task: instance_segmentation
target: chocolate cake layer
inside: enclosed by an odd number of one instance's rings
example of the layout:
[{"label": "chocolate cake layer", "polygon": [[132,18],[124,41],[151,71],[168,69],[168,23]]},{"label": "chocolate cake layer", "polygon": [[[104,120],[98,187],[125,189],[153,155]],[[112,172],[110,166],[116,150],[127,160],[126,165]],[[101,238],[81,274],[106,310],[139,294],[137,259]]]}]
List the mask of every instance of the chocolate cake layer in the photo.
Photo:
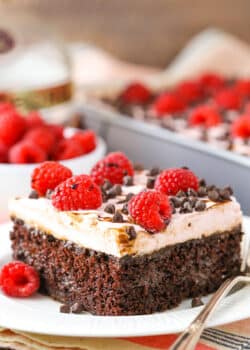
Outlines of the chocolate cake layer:
[{"label": "chocolate cake layer", "polygon": [[229,232],[218,233],[202,239],[188,241],[164,248],[151,254],[138,256],[126,256],[119,258],[89,249],[86,249],[68,241],[59,240],[48,234],[27,226],[22,220],[14,219],[14,225],[11,237],[14,258],[25,262],[35,267],[41,276],[41,291],[61,302],[69,304],[80,303],[86,311],[99,315],[124,315],[147,314],[172,308],[176,306],[185,298],[202,296],[214,291],[218,288],[225,279],[239,273],[241,264],[240,244],[242,236],[241,227],[236,227]]}]

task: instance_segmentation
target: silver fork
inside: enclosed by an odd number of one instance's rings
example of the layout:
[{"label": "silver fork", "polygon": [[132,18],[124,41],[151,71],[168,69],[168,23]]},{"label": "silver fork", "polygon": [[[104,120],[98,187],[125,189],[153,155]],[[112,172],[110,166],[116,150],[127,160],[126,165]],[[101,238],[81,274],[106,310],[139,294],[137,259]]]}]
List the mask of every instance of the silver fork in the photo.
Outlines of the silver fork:
[{"label": "silver fork", "polygon": [[[250,283],[250,273],[245,273],[245,275],[241,275],[227,279],[221,286],[214,294],[210,300],[194,320],[184,332],[179,336],[175,342],[168,350],[193,350],[197,344],[208,320],[212,315],[219,304],[226,295],[235,287],[240,283]],[[247,271],[247,262],[248,256],[250,249],[249,242],[247,242],[245,250],[243,253],[242,271]]]}]

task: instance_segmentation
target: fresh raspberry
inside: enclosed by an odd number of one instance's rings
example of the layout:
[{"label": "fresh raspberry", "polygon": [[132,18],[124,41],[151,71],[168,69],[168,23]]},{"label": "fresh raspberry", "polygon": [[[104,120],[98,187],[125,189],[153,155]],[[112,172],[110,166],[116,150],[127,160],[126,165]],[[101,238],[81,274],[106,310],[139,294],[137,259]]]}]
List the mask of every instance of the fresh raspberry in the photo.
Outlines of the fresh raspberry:
[{"label": "fresh raspberry", "polygon": [[46,125],[49,129],[50,131],[54,136],[56,140],[57,141],[62,140],[64,137],[64,127],[62,125],[54,124],[46,124]]},{"label": "fresh raspberry", "polygon": [[185,104],[181,98],[176,94],[168,92],[167,92],[161,95],[157,98],[152,106],[153,111],[160,117],[161,116],[167,114],[179,112],[183,111],[185,107]]},{"label": "fresh raspberry", "polygon": [[125,90],[121,93],[120,98],[123,102],[131,104],[140,103],[144,103],[148,102],[152,95],[152,93],[148,87],[143,84],[139,82],[134,82],[127,86]]},{"label": "fresh raspberry", "polygon": [[99,185],[103,184],[104,180],[109,180],[113,184],[122,184],[124,176],[133,176],[134,173],[133,166],[129,159],[121,152],[115,152],[107,154],[107,156],[95,164],[91,171],[91,176],[95,183]]},{"label": "fresh raspberry", "polygon": [[244,113],[248,115],[250,115],[250,102],[247,102],[244,106]]},{"label": "fresh raspberry", "polygon": [[47,156],[43,149],[42,149],[34,143],[24,140],[16,144],[10,149],[9,154],[9,162],[12,163],[20,164],[39,163],[45,161],[47,158]]},{"label": "fresh raspberry", "polygon": [[250,97],[250,79],[241,79],[243,80],[239,80],[235,85],[235,88],[238,93],[243,97]]},{"label": "fresh raspberry", "polygon": [[15,106],[9,102],[0,102],[0,114],[7,111],[15,111]]},{"label": "fresh raspberry", "polygon": [[0,163],[7,163],[8,161],[8,149],[4,144],[0,142]]},{"label": "fresh raspberry", "polygon": [[14,109],[7,109],[0,113],[0,141],[6,145],[7,146],[11,146],[21,139],[24,133],[26,126],[26,122],[24,118]]},{"label": "fresh raspberry", "polygon": [[185,192],[189,189],[198,190],[198,186],[199,182],[198,179],[194,173],[188,169],[178,168],[169,168],[171,169],[167,169],[160,173],[160,174],[157,178],[155,184],[155,189],[160,191],[168,195],[175,195],[181,190]]},{"label": "fresh raspberry", "polygon": [[90,176],[86,175],[78,175],[68,179],[57,186],[51,196],[53,206],[59,210],[64,211],[87,210],[95,209],[99,208],[102,204],[102,194],[100,188],[93,181]]},{"label": "fresh raspberry", "polygon": [[242,101],[240,96],[235,89],[229,88],[219,91],[214,98],[218,106],[225,109],[232,109],[236,110],[240,108],[241,107],[241,103]]},{"label": "fresh raspberry", "polygon": [[22,262],[17,261],[13,261],[3,266],[0,276],[0,285],[3,292],[7,295],[13,297],[28,297],[32,295],[39,289],[40,285],[40,279],[38,274],[36,270],[32,267]]},{"label": "fresh raspberry", "polygon": [[40,127],[45,126],[45,122],[42,118],[39,112],[35,111],[31,111],[26,117],[26,125],[28,130]]},{"label": "fresh raspberry", "polygon": [[45,127],[38,127],[31,130],[27,132],[25,136],[25,140],[29,141],[35,144],[45,151],[48,155],[51,152],[54,146],[55,142],[55,137],[53,133],[51,132],[49,128],[44,126]]},{"label": "fresh raspberry", "polygon": [[57,162],[51,161],[47,161],[42,164],[34,169],[31,178],[31,187],[35,190],[42,196],[46,194],[47,190],[54,190],[56,186],[57,186],[61,183],[69,178],[73,175],[71,170],[63,165]]},{"label": "fresh raspberry", "polygon": [[74,134],[71,138],[71,139],[76,140],[78,140],[81,144],[84,150],[84,153],[89,153],[95,149],[96,147],[96,136],[93,130],[87,130],[85,131],[79,131]]},{"label": "fresh raspberry", "polygon": [[238,138],[236,137],[247,139],[245,138],[250,138],[250,115],[243,115],[239,117],[232,123],[231,130],[231,135],[236,138]]},{"label": "fresh raspberry", "polygon": [[203,92],[201,87],[199,83],[195,81],[189,80],[185,81],[184,81],[177,86],[175,90],[176,92],[180,97],[182,99],[187,103],[193,102],[203,97]]},{"label": "fresh raspberry", "polygon": [[221,123],[222,121],[220,114],[213,108],[209,106],[204,105],[200,106],[199,106],[192,110],[189,117],[189,124],[193,126],[200,125],[205,127],[208,128],[215,126]]},{"label": "fresh raspberry", "polygon": [[54,159],[57,160],[65,160],[74,158],[83,155],[85,151],[84,150],[81,143],[80,144],[79,140],[66,139],[62,139],[58,144],[54,152]]},{"label": "fresh raspberry", "polygon": [[217,91],[219,89],[224,86],[225,82],[225,79],[221,76],[218,74],[208,72],[200,76],[199,81],[204,90],[204,91],[213,92]]},{"label": "fresh raspberry", "polygon": [[152,190],[147,190],[136,195],[132,197],[128,203],[128,210],[130,215],[136,224],[140,225],[150,232],[158,232],[164,229],[169,221],[171,217],[172,213],[172,209],[168,197],[164,194],[158,191]]}]

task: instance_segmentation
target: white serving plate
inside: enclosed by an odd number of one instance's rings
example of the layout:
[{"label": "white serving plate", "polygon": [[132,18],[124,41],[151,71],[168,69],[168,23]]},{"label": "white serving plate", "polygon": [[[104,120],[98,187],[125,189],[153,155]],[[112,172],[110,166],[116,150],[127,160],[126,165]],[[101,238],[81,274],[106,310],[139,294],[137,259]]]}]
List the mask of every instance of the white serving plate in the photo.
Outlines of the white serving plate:
[{"label": "white serving plate", "polygon": [[[17,330],[43,334],[67,336],[102,337],[120,337],[139,336],[163,334],[176,333],[184,330],[188,325],[197,315],[201,311],[202,307],[191,308],[191,300],[187,300],[178,307],[172,310],[150,315],[134,316],[95,316],[88,314],[75,315],[73,314],[63,314],[59,312],[60,303],[39,294],[27,299],[9,298],[0,292],[0,326]],[[227,297],[219,307],[217,311],[211,319],[208,325],[215,326],[250,317],[250,286],[247,286],[242,289]],[[0,266],[11,260],[11,253],[9,235],[11,224],[5,224],[0,226]],[[250,235],[250,218],[245,217],[244,222],[246,237],[244,241],[245,246],[248,244]],[[210,298],[207,297],[202,299],[206,301]]]}]

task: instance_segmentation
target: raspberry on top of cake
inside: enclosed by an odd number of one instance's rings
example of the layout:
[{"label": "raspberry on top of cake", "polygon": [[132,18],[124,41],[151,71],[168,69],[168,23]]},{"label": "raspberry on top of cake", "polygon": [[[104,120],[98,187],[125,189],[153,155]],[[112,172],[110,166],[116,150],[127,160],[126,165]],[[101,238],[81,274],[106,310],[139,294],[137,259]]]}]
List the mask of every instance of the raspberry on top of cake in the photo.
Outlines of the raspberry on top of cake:
[{"label": "raspberry on top of cake", "polygon": [[162,170],[155,168],[149,170],[137,169],[127,157],[121,152],[112,152],[94,166],[90,175],[81,175],[73,176],[71,170],[56,162],[46,162],[39,166],[33,171],[31,183],[33,190],[29,198],[18,198],[10,201],[10,210],[11,216],[24,220],[25,223],[52,235],[57,238],[70,240],[82,246],[119,257],[127,255],[140,255],[152,253],[166,246],[204,237],[217,233],[229,231],[241,225],[242,215],[239,204],[232,195],[231,187],[219,188],[213,185],[209,187],[205,181],[200,179],[188,168],[173,168]]}]

